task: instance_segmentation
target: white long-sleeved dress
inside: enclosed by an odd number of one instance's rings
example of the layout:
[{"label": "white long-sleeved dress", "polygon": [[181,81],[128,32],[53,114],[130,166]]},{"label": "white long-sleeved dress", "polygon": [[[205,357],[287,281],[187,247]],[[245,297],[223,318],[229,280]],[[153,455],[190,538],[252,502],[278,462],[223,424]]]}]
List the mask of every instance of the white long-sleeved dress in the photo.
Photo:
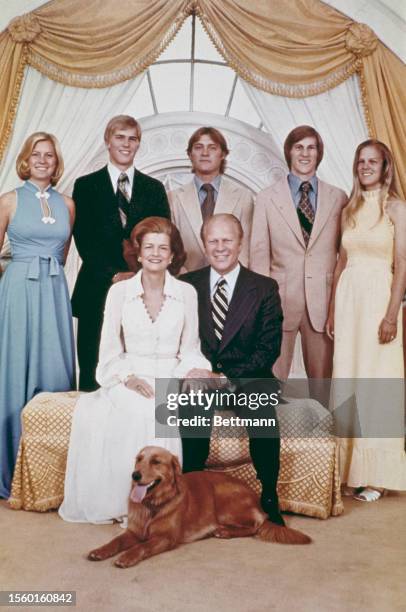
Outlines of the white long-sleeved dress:
[{"label": "white long-sleeved dress", "polygon": [[126,515],[135,455],[142,447],[150,444],[164,447],[181,458],[181,441],[179,436],[172,438],[155,438],[155,398],[147,399],[125,386],[123,382],[128,375],[133,374],[146,380],[153,386],[156,378],[182,377],[192,368],[212,368],[201,352],[198,330],[197,294],[191,285],[177,280],[167,273],[164,288],[164,303],[156,321],[152,321],[143,302],[143,290],[140,271],[135,277],[112,286],[107,296],[96,377],[101,387],[95,392],[81,396],[74,412],[67,464],[64,501],[58,513],[64,520],[76,522],[106,522]]}]

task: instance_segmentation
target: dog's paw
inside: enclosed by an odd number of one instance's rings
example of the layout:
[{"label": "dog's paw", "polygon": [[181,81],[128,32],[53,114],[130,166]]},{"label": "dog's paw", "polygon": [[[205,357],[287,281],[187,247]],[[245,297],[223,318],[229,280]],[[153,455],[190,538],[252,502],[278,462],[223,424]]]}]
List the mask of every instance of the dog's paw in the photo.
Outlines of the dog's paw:
[{"label": "dog's paw", "polygon": [[231,535],[229,531],[226,527],[217,527],[213,534],[215,536],[214,537],[226,539],[227,537],[227,539],[231,538]]},{"label": "dog's paw", "polygon": [[96,549],[89,552],[89,553],[87,557],[88,560],[95,561],[101,561],[107,559],[110,555],[101,549]]},{"label": "dog's paw", "polygon": [[135,565],[138,563],[138,559],[135,558],[124,553],[124,554],[121,555],[115,560],[114,565],[119,568],[127,568]]}]

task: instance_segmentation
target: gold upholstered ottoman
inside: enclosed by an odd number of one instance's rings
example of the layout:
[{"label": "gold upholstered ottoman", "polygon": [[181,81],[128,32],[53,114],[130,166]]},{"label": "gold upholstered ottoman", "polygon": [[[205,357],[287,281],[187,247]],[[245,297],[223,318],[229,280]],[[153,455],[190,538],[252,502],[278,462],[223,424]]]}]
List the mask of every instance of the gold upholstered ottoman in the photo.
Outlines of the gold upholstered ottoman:
[{"label": "gold upholstered ottoman", "polygon": [[[315,421],[315,425],[322,423],[325,412],[321,415],[322,407],[312,400],[291,400],[287,405],[279,407],[278,417],[282,434],[281,447],[281,464],[278,483],[278,491],[281,509],[323,519],[341,514],[343,510],[338,472],[336,442],[322,427],[316,436],[304,439],[299,433],[303,420],[309,432],[309,419]],[[75,392],[41,393],[28,403],[22,413],[22,433],[9,502],[12,508],[39,511],[56,510],[63,501],[65,469],[73,411],[79,394]],[[207,469],[225,472],[244,481],[260,494],[260,485],[250,459],[248,441],[244,428],[235,428],[230,438],[230,432],[223,438],[220,426],[213,429]]]}]

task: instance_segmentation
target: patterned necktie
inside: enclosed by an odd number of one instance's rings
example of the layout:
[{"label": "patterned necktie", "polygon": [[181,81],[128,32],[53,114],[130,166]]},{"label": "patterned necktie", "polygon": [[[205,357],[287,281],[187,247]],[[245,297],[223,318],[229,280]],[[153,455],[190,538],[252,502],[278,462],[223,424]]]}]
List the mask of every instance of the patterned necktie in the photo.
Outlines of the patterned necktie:
[{"label": "patterned necktie", "polygon": [[219,342],[221,342],[225,322],[228,310],[228,299],[226,289],[227,281],[223,278],[219,278],[215,292],[212,299],[212,314],[215,334]]},{"label": "patterned necktie", "polygon": [[118,203],[120,211],[120,215],[123,226],[125,227],[129,212],[129,207],[130,195],[128,189],[129,180],[127,174],[123,171],[118,178],[117,187],[117,195]]},{"label": "patterned necktie", "polygon": [[304,239],[306,246],[307,246],[309,241],[314,221],[315,215],[313,208],[310,201],[309,192],[312,188],[310,182],[304,180],[300,186],[301,195],[299,203],[297,208],[297,212],[299,219]]},{"label": "patterned necktie", "polygon": [[202,217],[204,221],[213,215],[215,205],[214,196],[214,187],[209,183],[205,183],[201,187],[207,194],[201,206]]}]

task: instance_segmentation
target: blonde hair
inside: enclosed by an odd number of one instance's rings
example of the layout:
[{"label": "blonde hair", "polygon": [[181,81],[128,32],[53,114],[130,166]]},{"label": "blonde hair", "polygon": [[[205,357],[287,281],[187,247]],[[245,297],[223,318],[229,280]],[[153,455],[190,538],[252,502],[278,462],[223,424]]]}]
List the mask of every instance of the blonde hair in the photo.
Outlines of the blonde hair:
[{"label": "blonde hair", "polygon": [[363,204],[362,191],[362,187],[358,175],[358,165],[360,156],[363,149],[369,146],[373,146],[379,151],[382,156],[383,162],[382,171],[380,179],[381,189],[379,197],[381,211],[380,218],[382,218],[384,211],[384,206],[387,198],[399,199],[400,197],[397,192],[396,183],[394,173],[394,163],[392,154],[389,148],[383,143],[375,139],[369,139],[359,144],[355,153],[353,165],[353,186],[348,203],[343,211],[343,227],[348,226],[355,227],[355,217],[357,212]]},{"label": "blonde hair", "polygon": [[116,130],[121,129],[130,129],[135,128],[137,137],[141,141],[141,129],[140,125],[132,116],[126,115],[119,115],[112,118],[108,123],[105,129],[104,136],[104,140],[106,145],[108,144],[112,136]]},{"label": "blonde hair", "polygon": [[26,139],[16,161],[16,170],[19,177],[23,180],[29,179],[31,175],[28,162],[36,145],[40,142],[50,142],[53,146],[57,160],[55,171],[50,180],[51,185],[55,186],[63,174],[64,168],[64,164],[62,154],[59,143],[56,137],[52,134],[44,132],[35,132]]}]

